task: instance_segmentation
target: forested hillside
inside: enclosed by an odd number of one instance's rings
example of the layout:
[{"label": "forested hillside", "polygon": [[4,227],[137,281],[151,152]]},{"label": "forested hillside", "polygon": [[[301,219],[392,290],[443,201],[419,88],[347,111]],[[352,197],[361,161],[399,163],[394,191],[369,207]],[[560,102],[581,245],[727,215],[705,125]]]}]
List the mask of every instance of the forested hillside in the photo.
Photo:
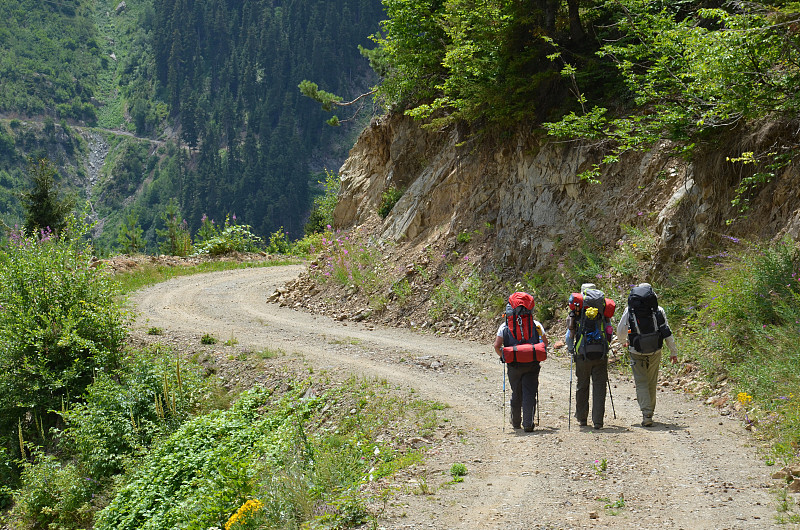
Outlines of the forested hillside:
[{"label": "forested hillside", "polygon": [[[103,228],[97,235],[101,246],[112,247],[122,220],[136,219],[153,249],[157,230],[163,227],[162,214],[173,199],[190,232],[199,229],[203,214],[219,223],[232,214],[264,237],[282,226],[294,236],[301,235],[315,187],[324,168],[337,169],[352,142],[354,127],[325,127],[323,112],[297,92],[297,84],[310,76],[345,94],[362,93],[375,83],[374,74],[358,50],[377,29],[384,12],[378,0],[266,2],[112,0],[51,2],[13,0],[0,6],[0,14],[7,23],[0,27],[1,68],[0,124],[4,159],[0,168],[5,195],[3,217],[7,224],[17,224],[21,214],[13,193],[25,185],[26,157],[48,156],[57,165],[63,185],[90,200]],[[60,146],[42,149],[47,137],[70,135],[69,127],[96,126],[108,129],[101,140],[87,133],[64,153]],[[137,142],[128,137],[114,137],[113,130],[132,132],[152,142]],[[49,122],[47,133],[32,124]],[[101,159],[88,161],[92,152]]]}]

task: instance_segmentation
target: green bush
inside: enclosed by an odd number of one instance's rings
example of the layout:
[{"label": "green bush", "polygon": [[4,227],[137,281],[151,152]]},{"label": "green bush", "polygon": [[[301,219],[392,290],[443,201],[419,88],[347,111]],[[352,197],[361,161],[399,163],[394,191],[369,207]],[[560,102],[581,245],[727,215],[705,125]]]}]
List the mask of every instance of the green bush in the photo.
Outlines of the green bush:
[{"label": "green bush", "polygon": [[217,256],[235,252],[256,252],[262,249],[262,239],[252,233],[251,225],[243,225],[231,224],[227,217],[224,226],[220,231],[213,223],[205,218],[198,235],[202,236],[202,241],[195,245],[196,254],[203,254]]},{"label": "green bush", "polygon": [[393,208],[403,195],[405,191],[404,189],[397,188],[391,185],[387,190],[383,192],[380,203],[378,207],[378,213],[381,218],[386,218]]},{"label": "green bush", "polygon": [[331,229],[333,222],[333,213],[336,205],[341,184],[338,174],[331,171],[325,170],[325,180],[317,182],[324,187],[324,194],[315,198],[313,202],[312,210],[304,229],[305,235],[320,233]]},{"label": "green bush", "polygon": [[755,246],[734,260],[725,260],[725,266],[718,264],[719,274],[714,275],[707,288],[701,319],[717,332],[731,336],[735,339],[752,338],[766,326],[793,322],[797,313],[796,298],[800,293],[800,280],[798,276],[800,268],[800,252],[797,245],[790,241],[784,241],[765,248]]},{"label": "green bush", "polygon": [[98,482],[84,476],[76,466],[70,463],[63,464],[57,460],[55,456],[42,453],[35,453],[34,463],[26,463],[21,476],[21,486],[14,496],[15,504],[10,514],[18,524],[15,528],[27,529],[50,528],[61,530],[81,529],[90,527],[96,507],[92,503],[94,494],[102,488]]},{"label": "green bush", "polygon": [[53,412],[79,397],[100,371],[109,371],[117,367],[125,336],[123,313],[115,301],[115,293],[109,276],[92,262],[91,248],[81,239],[87,227],[72,221],[60,238],[38,238],[14,231],[0,254],[0,391],[0,444],[12,450],[19,447],[16,435],[20,424],[26,441],[30,441],[41,438],[58,421],[58,415]]},{"label": "green bush", "polygon": [[289,240],[288,233],[281,227],[269,236],[269,243],[267,247],[267,252],[273,254],[290,254],[292,246]]},{"label": "green bush", "polygon": [[412,429],[439,425],[435,412],[437,404],[401,399],[369,382],[353,379],[317,397],[307,397],[308,383],[289,381],[290,390],[279,397],[272,396],[269,390],[257,387],[245,392],[229,410],[214,412],[188,421],[144,458],[138,467],[122,480],[113,500],[96,518],[94,529],[203,529],[230,524],[232,528],[348,528],[372,518],[360,488],[367,481],[375,481],[419,460],[419,453],[403,451],[376,440],[388,425],[388,413],[393,424]]},{"label": "green bush", "polygon": [[111,374],[99,374],[96,380],[87,388],[84,401],[61,413],[67,425],[62,437],[66,448],[71,448],[91,477],[98,479],[111,476],[123,471],[125,462],[139,449],[148,448],[157,438],[171,433],[189,418],[190,414],[199,409],[202,394],[208,387],[203,381],[198,367],[178,360],[172,356],[163,354],[159,347],[151,350],[134,353],[127,361],[123,369]]}]

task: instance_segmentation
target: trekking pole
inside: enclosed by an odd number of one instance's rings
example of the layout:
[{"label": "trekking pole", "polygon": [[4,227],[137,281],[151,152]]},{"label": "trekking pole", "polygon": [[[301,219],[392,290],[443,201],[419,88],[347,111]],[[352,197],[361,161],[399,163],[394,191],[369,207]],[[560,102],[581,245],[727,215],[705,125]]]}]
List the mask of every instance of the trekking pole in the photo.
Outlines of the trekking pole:
[{"label": "trekking pole", "polygon": [[541,426],[540,417],[540,410],[539,391],[537,386],[536,399],[536,403],[537,421],[537,425]]},{"label": "trekking pole", "polygon": [[502,375],[503,379],[503,409],[502,428],[502,432],[505,432],[504,428],[506,419],[506,374],[505,372],[506,368],[506,364],[504,360],[504,354],[501,359],[503,367]]},{"label": "trekking pole", "polygon": [[569,398],[568,421],[568,430],[572,429],[571,428],[571,410],[572,388],[572,378],[573,370],[574,354],[570,352],[570,383]]},{"label": "trekking pole", "polygon": [[616,415],[614,407],[613,398],[613,394],[612,396],[611,389],[610,380],[607,379],[608,387],[609,391],[609,395],[612,407],[612,411],[614,416],[614,419],[616,419]]}]

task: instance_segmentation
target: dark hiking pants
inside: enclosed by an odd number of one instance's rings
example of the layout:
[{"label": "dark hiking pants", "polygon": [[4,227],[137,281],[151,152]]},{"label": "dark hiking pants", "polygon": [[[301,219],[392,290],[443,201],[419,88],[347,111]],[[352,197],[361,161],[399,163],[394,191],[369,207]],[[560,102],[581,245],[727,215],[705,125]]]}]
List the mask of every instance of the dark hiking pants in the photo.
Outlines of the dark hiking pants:
[{"label": "dark hiking pants", "polygon": [[596,360],[584,360],[579,355],[575,363],[575,371],[577,380],[576,395],[576,405],[575,418],[582,423],[587,422],[589,410],[589,393],[590,381],[592,388],[592,423],[597,426],[602,426],[604,421],[606,390],[608,379],[608,357]]},{"label": "dark hiking pants", "polygon": [[540,362],[532,362],[530,363],[510,363],[507,367],[509,383],[511,388],[511,399],[510,403],[511,413],[511,422],[514,427],[522,426],[524,428],[533,426],[535,408],[538,389],[538,379],[540,368]]}]

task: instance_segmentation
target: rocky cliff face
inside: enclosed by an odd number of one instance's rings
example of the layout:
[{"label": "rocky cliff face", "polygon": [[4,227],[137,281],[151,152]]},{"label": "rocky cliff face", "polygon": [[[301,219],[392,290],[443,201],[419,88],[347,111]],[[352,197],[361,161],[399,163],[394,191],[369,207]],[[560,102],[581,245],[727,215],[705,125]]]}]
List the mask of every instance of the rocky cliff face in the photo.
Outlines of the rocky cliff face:
[{"label": "rocky cliff face", "polygon": [[340,171],[342,186],[334,223],[342,229],[375,221],[382,193],[391,186],[407,190],[380,227],[381,237],[408,244],[427,244],[434,240],[455,238],[462,230],[470,231],[489,223],[494,224],[493,260],[518,270],[536,270],[551,264],[553,252],[589,237],[609,246],[622,236],[624,224],[651,230],[657,237],[658,259],[679,261],[723,235],[771,237],[786,233],[796,238],[800,235],[800,196],[798,189],[798,171],[792,166],[752,196],[752,208],[746,219],[725,223],[737,215],[730,202],[744,169],[728,161],[722,153],[741,152],[770,144],[770,138],[788,131],[778,127],[765,127],[750,135],[739,135],[725,142],[725,147],[698,153],[691,164],[676,156],[666,141],[646,153],[630,153],[603,171],[600,185],[578,180],[575,175],[601,160],[603,147],[576,143],[558,143],[526,130],[508,132],[504,138],[480,136],[456,127],[440,132],[425,131],[408,117],[392,116],[373,121],[363,132]]}]

